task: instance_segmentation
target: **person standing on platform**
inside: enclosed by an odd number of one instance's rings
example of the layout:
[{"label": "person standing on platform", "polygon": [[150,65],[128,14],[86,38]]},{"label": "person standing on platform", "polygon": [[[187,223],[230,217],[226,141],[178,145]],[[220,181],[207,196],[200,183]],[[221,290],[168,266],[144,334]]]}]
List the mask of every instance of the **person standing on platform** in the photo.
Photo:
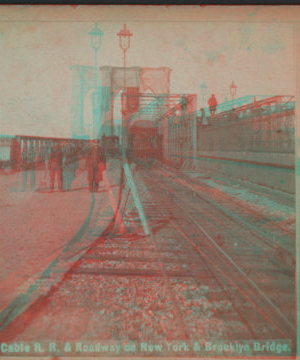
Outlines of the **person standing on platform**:
[{"label": "person standing on platform", "polygon": [[76,150],[73,146],[68,153],[66,153],[63,169],[63,190],[71,190],[72,181],[76,178],[75,177],[76,171],[78,167],[78,158]]},{"label": "person standing on platform", "polygon": [[11,141],[11,151],[10,156],[11,164],[13,169],[18,170],[20,169],[21,157],[21,142],[17,138],[13,138]]},{"label": "person standing on platform", "polygon": [[55,182],[55,177],[57,178],[57,182],[59,190],[62,191],[63,177],[62,179],[63,174],[62,169],[62,163],[63,157],[61,145],[57,144],[51,150],[50,158],[49,160],[50,180],[50,184],[51,192],[53,191]]},{"label": "person standing on platform", "polygon": [[100,148],[99,143],[95,141],[95,142],[90,145],[90,150],[88,156],[86,160],[86,166],[88,173],[89,190],[90,192],[94,191],[98,191],[99,182],[103,179],[102,178],[103,173],[102,169],[104,166],[104,157]]},{"label": "person standing on platform", "polygon": [[100,156],[100,171],[101,175],[100,173],[101,181],[103,178],[103,173],[106,169],[106,154],[104,146],[99,146]]},{"label": "person standing on platform", "polygon": [[35,150],[33,141],[30,141],[29,145],[27,144],[27,140],[24,140],[24,144],[23,149],[21,162],[22,174],[22,187],[23,191],[27,191],[27,183],[28,173],[30,177],[30,181],[31,191],[35,191]]},{"label": "person standing on platform", "polygon": [[213,95],[209,98],[208,103],[211,115],[211,117],[214,117],[217,107],[218,104],[217,99],[216,99],[214,94],[211,94]]}]

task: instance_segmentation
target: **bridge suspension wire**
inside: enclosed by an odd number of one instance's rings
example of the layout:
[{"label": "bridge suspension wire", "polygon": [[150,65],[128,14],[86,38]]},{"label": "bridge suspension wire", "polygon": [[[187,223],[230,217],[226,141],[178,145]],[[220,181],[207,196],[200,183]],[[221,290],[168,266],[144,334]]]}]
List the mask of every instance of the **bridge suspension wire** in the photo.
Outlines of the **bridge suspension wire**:
[{"label": "bridge suspension wire", "polygon": [[123,152],[123,161],[124,159],[123,166],[124,170],[132,196],[133,196],[134,202],[139,214],[145,234],[146,236],[150,235],[150,232],[145,214],[135,185],[130,168],[129,167],[124,151]]}]

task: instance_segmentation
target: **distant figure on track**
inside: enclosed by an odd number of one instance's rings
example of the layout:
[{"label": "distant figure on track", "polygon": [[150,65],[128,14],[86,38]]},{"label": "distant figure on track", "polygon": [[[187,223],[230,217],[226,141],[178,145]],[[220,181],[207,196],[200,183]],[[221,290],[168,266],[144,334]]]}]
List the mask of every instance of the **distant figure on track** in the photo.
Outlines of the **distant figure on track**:
[{"label": "distant figure on track", "polygon": [[211,117],[214,117],[217,107],[218,103],[216,99],[214,94],[211,94],[213,95],[209,98],[208,103],[211,115]]},{"label": "distant figure on track", "polygon": [[57,182],[59,190],[62,191],[63,180],[62,163],[63,157],[61,145],[57,144],[51,149],[50,160],[49,158],[50,179],[50,187],[52,192],[54,188],[55,178],[56,177],[57,178]]}]

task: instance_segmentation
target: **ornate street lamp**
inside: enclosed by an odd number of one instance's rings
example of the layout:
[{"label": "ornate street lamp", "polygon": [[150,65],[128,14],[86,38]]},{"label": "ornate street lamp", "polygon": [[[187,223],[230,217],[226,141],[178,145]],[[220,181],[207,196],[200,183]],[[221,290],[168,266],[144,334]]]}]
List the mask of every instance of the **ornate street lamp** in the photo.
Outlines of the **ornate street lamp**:
[{"label": "ornate street lamp", "polygon": [[207,93],[207,86],[203,80],[203,82],[201,86],[200,85],[201,92],[203,99],[202,107],[204,108],[205,106],[205,102],[204,104],[205,100],[205,96]]},{"label": "ornate street lamp", "polygon": [[95,51],[95,89],[93,93],[93,138],[97,137],[96,129],[97,129],[96,125],[99,120],[100,116],[99,115],[99,99],[100,93],[98,87],[98,82],[97,71],[98,73],[97,64],[97,52],[101,45],[101,38],[103,34],[101,30],[98,28],[98,24],[96,23],[95,22],[95,27],[88,33],[91,37],[91,46]]},{"label": "ornate street lamp", "polygon": [[237,87],[234,83],[233,81],[232,83],[229,88],[230,88],[230,92],[232,99],[232,110],[234,107],[234,98],[236,94],[236,91]]},{"label": "ornate street lamp", "polygon": [[119,36],[119,43],[120,47],[123,51],[124,55],[124,69],[126,66],[126,52],[130,47],[130,38],[133,34],[127,29],[127,25],[125,23],[123,29],[121,29],[117,35]]},{"label": "ornate street lamp", "polygon": [[130,39],[133,34],[127,29],[127,25],[125,23],[124,26],[117,34],[119,37],[119,43],[120,47],[123,52],[124,67],[123,84],[122,104],[122,113],[124,117],[126,113],[126,107],[125,103],[126,99],[126,80],[125,76],[126,60],[126,52],[130,47]]},{"label": "ornate street lamp", "polygon": [[95,28],[90,31],[89,34],[91,37],[91,46],[95,51],[95,88],[99,87],[98,86],[97,81],[97,52],[100,47],[101,47],[101,38],[103,34],[101,30],[98,28],[98,24],[96,22],[95,24]]},{"label": "ornate street lamp", "polygon": [[117,35],[119,36],[119,43],[120,47],[123,51],[124,69],[124,91],[122,92],[125,92],[126,86],[125,74],[126,62],[126,52],[130,47],[130,38],[133,34],[127,29],[127,25],[125,23],[123,29],[121,29]]}]

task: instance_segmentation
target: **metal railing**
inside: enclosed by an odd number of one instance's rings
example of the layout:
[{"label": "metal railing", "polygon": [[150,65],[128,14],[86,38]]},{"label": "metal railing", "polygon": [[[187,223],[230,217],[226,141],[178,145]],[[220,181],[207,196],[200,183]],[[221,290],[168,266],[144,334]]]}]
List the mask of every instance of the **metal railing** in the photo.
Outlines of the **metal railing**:
[{"label": "metal railing", "polygon": [[168,152],[174,152],[178,153],[182,151],[189,151],[193,149],[193,133],[195,130],[195,123],[196,111],[191,113],[185,114],[177,117],[168,123]]},{"label": "metal railing", "polygon": [[30,152],[30,160],[34,162],[37,169],[48,161],[51,153],[51,149],[57,144],[60,144],[63,152],[68,153],[72,147],[76,146],[80,154],[84,154],[88,148],[90,140],[63,138],[56,138],[32,136],[26,136],[20,135],[14,136],[2,135],[0,138],[0,168],[9,168],[18,169],[21,167],[22,159],[27,158]]},{"label": "metal railing", "polygon": [[[234,106],[231,101],[227,101],[219,104],[217,106],[215,117],[221,116],[225,116],[231,113],[240,112],[244,112],[253,108],[268,107],[278,104],[288,104],[294,101],[294,96],[290,95],[271,95],[273,96],[267,95],[251,95],[243,97],[234,100]],[[209,107],[203,108],[206,117],[210,117],[210,111]],[[201,110],[197,110],[197,116],[201,116],[202,114]]]},{"label": "metal railing", "polygon": [[11,153],[11,143],[14,138],[14,136],[4,135],[0,135],[0,162],[3,163],[9,161],[10,161]]},{"label": "metal railing", "polygon": [[252,152],[285,153],[294,153],[295,149],[295,140],[294,136],[295,122],[295,111],[292,109],[289,110],[259,114],[245,117],[242,119],[235,119],[226,123],[204,126],[198,126],[197,133],[198,138],[197,145],[197,150],[210,151],[229,151]]},{"label": "metal railing", "polygon": [[[249,152],[293,153],[295,150],[295,103],[292,101],[281,102],[276,97],[261,100],[259,106],[250,105],[241,109],[235,109],[231,111],[221,113],[213,118],[208,117],[203,122],[203,118],[199,117],[197,112],[188,114],[171,119],[168,124],[168,151],[177,153],[192,150],[192,142],[193,132],[197,130],[197,151],[226,151]],[[195,127],[194,116],[197,116],[197,128]]]}]

